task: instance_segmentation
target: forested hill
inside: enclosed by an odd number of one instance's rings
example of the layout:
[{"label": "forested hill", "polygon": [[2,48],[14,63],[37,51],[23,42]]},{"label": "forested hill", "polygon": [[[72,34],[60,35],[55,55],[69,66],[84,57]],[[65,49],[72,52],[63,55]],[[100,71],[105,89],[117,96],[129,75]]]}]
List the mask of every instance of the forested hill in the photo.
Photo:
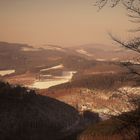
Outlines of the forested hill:
[{"label": "forested hill", "polygon": [[71,134],[72,132],[73,127],[75,127],[76,128],[79,124],[81,119],[77,111],[72,107],[64,103],[51,98],[46,96],[37,95],[34,91],[18,86],[12,86],[7,83],[1,82],[0,83],[0,140],[53,140],[60,139],[65,137],[66,136]]}]

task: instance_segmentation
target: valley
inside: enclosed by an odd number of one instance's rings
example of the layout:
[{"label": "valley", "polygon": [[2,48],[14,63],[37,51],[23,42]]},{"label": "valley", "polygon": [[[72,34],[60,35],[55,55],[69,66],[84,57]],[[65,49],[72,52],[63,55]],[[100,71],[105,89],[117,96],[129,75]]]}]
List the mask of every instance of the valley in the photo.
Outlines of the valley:
[{"label": "valley", "polygon": [[[140,67],[137,54],[128,52],[128,55],[124,54],[123,50],[119,52],[113,49],[109,54],[113,55],[106,55],[107,50],[101,50],[102,46],[97,49],[94,44],[93,46],[88,44],[87,48],[82,46],[73,48],[66,48],[58,46],[52,45],[47,46],[40,48],[35,48],[31,46],[24,44],[13,44],[4,42],[0,42],[0,52],[4,52],[0,54],[0,77],[1,81],[9,82],[10,84],[23,86],[29,89],[36,90],[37,95],[54,99],[69,105],[79,112],[77,113],[83,116],[86,111],[98,114],[101,120],[108,120],[113,116],[117,116],[123,113],[135,110],[136,106],[132,101],[133,100],[140,96]],[[84,126],[78,126],[78,131],[87,125]],[[72,126],[72,132],[76,130]],[[136,60],[132,59],[137,56]],[[11,47],[13,48],[11,52]]]},{"label": "valley", "polygon": [[140,0],[0,0],[0,140],[140,140],[140,25]]}]

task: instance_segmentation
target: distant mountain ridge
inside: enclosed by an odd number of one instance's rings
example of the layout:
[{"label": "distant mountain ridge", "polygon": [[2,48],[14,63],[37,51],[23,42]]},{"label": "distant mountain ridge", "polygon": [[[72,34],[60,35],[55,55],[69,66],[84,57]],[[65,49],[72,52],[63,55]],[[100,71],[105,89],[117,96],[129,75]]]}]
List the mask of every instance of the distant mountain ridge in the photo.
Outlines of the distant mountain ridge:
[{"label": "distant mountain ridge", "polygon": [[58,45],[48,44],[45,46],[34,47],[30,45],[24,44],[14,43],[0,42],[0,70],[7,69],[14,69],[17,71],[16,72],[20,73],[28,71],[33,71],[37,69],[35,68],[42,66],[49,67],[61,64],[65,65],[65,67],[69,69],[70,68],[78,69],[83,68],[83,64],[85,67],[85,65],[90,63],[94,63],[94,61],[113,61],[126,60],[136,55],[134,52],[129,52],[122,49],[116,48],[114,50],[110,50],[111,46],[104,45],[98,44],[90,44],[72,47],[66,48],[68,47],[63,47]]},{"label": "distant mountain ridge", "polygon": [[99,60],[104,59],[104,61],[108,61],[121,60],[128,59],[136,55],[138,55],[138,54],[132,51],[129,51],[121,47],[117,46],[113,46],[101,44],[87,44],[83,45],[75,46],[71,48],[72,50],[77,52],[78,53],[82,56],[86,56],[84,57],[89,58],[96,60]]}]

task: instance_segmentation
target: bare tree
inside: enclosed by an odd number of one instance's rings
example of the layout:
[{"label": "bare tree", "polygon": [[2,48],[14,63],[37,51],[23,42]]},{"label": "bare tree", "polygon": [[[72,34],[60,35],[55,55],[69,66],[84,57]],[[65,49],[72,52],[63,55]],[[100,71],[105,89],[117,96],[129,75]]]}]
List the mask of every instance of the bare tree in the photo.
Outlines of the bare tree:
[{"label": "bare tree", "polygon": [[[127,10],[127,14],[130,18],[131,19],[130,21],[134,23],[137,23],[138,27],[135,29],[131,29],[130,31],[134,33],[135,32],[140,32],[140,25],[139,27],[140,23],[140,0],[95,0],[95,6],[96,6],[101,10],[104,6],[109,5],[109,7],[113,8],[118,6],[123,5],[126,10]],[[124,41],[122,41],[113,35],[114,34],[109,33],[109,35],[113,41],[114,41],[120,45],[120,46],[133,51],[138,52],[136,53],[140,54],[140,37],[135,37],[130,40]],[[140,76],[140,73],[128,65],[124,63],[123,67],[124,66],[127,67],[129,69],[130,73],[136,74],[136,75]],[[140,63],[140,55],[138,56],[136,56],[135,61],[139,63]]]},{"label": "bare tree", "polygon": [[[99,10],[103,8],[105,6],[109,4],[110,7],[113,8],[120,5],[121,3],[126,9],[128,13],[127,15],[132,19],[130,21],[134,23],[140,24],[140,0],[96,0],[94,5],[99,7]],[[111,38],[116,42],[120,44],[121,46],[134,51],[140,53],[140,37],[137,37],[131,40],[125,42],[124,40],[122,43],[122,41],[115,37],[111,34],[110,33]],[[138,32],[140,31],[140,27],[135,28],[137,29],[131,29],[130,31],[134,32]]]},{"label": "bare tree", "polygon": [[[127,14],[131,19],[130,21],[134,23],[138,23],[137,24],[139,27],[135,28],[137,29],[132,29],[129,31],[136,32],[140,32],[140,5],[140,0],[96,0],[95,5],[99,7],[99,11],[100,10],[105,6],[108,5],[112,8],[113,8],[120,5],[121,3],[126,9],[128,14]],[[140,138],[140,124],[139,126],[140,120],[140,97],[139,97],[135,99],[137,100],[133,100],[132,98],[134,104],[137,104],[137,109],[134,111],[130,113],[123,114],[122,116],[118,117],[119,121],[123,121],[124,123],[124,128],[129,130],[130,125],[134,131],[131,132],[135,132],[134,133],[134,135],[131,133],[130,133],[131,131],[129,131],[127,132],[131,134],[129,135],[136,136],[136,138],[134,139],[139,140]],[[129,49],[138,53],[139,55],[140,53],[140,38],[139,36],[127,41],[122,41],[120,40],[110,33],[109,34],[111,38],[111,39],[119,44],[123,47],[127,49]],[[126,65],[130,71],[131,73],[136,74],[139,76],[140,76],[140,73],[136,72],[135,70],[131,68]],[[137,61],[139,61],[140,63],[140,59],[139,57]]]}]

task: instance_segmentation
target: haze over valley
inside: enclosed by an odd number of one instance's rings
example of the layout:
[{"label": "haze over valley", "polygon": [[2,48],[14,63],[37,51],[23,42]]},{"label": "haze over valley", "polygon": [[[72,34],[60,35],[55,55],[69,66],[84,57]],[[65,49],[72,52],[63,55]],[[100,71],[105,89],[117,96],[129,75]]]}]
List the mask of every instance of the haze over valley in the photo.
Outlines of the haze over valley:
[{"label": "haze over valley", "polygon": [[140,0],[45,0],[5,0],[0,2],[0,96],[0,140],[140,140],[140,29],[139,25],[140,21]]}]

